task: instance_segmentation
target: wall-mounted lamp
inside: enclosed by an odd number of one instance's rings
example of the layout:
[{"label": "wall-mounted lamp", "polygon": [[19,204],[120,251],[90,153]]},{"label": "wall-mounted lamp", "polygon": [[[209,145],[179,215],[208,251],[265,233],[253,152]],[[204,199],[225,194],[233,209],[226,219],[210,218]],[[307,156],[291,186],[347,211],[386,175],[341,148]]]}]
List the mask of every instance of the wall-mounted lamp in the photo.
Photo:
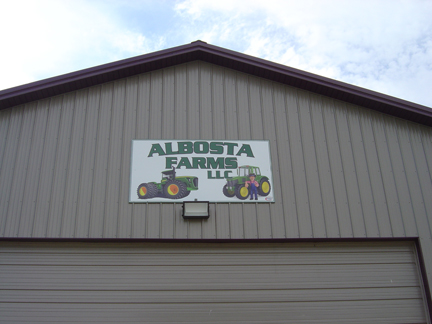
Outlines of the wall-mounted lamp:
[{"label": "wall-mounted lamp", "polygon": [[184,201],[183,204],[183,215],[182,215],[184,219],[208,219],[210,215],[209,214],[209,201]]}]

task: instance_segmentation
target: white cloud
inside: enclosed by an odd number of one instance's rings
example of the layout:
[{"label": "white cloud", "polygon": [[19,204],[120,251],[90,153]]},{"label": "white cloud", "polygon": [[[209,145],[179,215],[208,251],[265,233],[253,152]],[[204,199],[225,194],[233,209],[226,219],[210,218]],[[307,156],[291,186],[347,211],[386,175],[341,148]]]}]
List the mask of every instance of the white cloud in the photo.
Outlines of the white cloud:
[{"label": "white cloud", "polygon": [[[191,19],[194,24],[201,24],[201,30],[198,35],[202,40],[223,46],[230,43],[232,49],[321,75],[336,79],[426,105],[432,106],[432,100],[424,85],[431,84],[432,76],[431,58],[432,50],[432,1],[396,1],[392,0],[346,1],[339,0],[327,1],[284,1],[280,0],[254,1],[211,1],[187,0],[177,4],[176,8],[183,17]],[[225,39],[228,30],[231,38]]]},{"label": "white cloud", "polygon": [[69,72],[160,49],[163,40],[162,36],[152,41],[141,33],[132,31],[124,27],[113,7],[102,7],[99,3],[78,0],[70,1],[57,1],[53,0],[35,1],[16,0],[2,3],[2,19],[0,25],[2,43],[7,44],[0,53],[0,70],[5,77],[0,77],[0,89],[35,80]]}]

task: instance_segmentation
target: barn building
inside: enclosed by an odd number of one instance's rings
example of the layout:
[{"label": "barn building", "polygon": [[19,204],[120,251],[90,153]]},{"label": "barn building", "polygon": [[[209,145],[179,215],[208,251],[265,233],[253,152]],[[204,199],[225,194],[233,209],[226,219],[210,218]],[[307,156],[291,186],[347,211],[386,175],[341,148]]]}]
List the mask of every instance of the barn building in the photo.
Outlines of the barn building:
[{"label": "barn building", "polygon": [[[189,44],[115,62],[0,91],[0,323],[430,323],[432,270],[432,109],[416,104],[198,41]],[[252,170],[259,183],[247,186],[239,173],[243,162],[260,157],[268,157],[267,171]],[[209,209],[205,218],[185,218],[186,200]],[[153,176],[152,184],[138,188],[134,181],[144,183]],[[253,188],[261,188],[257,200],[251,200]],[[145,165],[151,159],[159,161],[151,169]],[[177,181],[177,187],[169,187],[165,181]],[[143,149],[138,145],[151,145],[150,151]],[[253,178],[249,168],[243,177]],[[269,148],[256,151],[257,144]],[[135,168],[144,175],[134,176]],[[225,150],[227,156],[215,156]]]}]

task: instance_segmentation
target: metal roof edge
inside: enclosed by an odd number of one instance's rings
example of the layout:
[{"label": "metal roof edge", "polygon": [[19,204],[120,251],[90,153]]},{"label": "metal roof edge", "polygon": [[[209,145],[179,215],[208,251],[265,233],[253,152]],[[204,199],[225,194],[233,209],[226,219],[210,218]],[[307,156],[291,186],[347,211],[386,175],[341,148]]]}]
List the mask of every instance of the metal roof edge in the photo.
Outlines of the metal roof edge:
[{"label": "metal roof edge", "polygon": [[432,109],[418,104],[339,81],[248,55],[223,48],[200,41],[196,41],[191,43],[89,68],[61,75],[0,91],[0,110],[37,100],[45,99],[49,97],[126,77],[196,60],[200,60],[299,88],[305,90],[372,109],[391,115],[426,125],[432,126]]}]

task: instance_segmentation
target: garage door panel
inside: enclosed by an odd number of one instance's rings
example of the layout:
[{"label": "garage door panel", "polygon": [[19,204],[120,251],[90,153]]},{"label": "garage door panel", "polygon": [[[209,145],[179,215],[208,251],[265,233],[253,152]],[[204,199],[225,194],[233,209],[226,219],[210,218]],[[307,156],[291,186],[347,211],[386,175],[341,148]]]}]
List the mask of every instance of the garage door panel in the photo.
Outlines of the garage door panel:
[{"label": "garage door panel", "polygon": [[117,304],[113,305],[85,304],[21,304],[17,306],[10,304],[2,305],[1,311],[3,319],[10,322],[19,321],[30,321],[34,323],[71,323],[75,322],[98,323],[145,322],[150,323],[224,323],[228,321],[238,323],[323,323],[325,318],[326,322],[338,323],[426,323],[426,319],[422,314],[422,305],[416,300],[397,300],[390,303],[385,301],[334,302],[257,303],[250,305],[239,303],[181,304],[146,305],[140,304]]},{"label": "garage door panel", "polygon": [[286,244],[251,243],[247,244],[194,244],[172,243],[168,244],[74,243],[32,243],[0,242],[0,323],[239,323],[425,323],[426,319],[423,295],[414,245],[409,242]]},{"label": "garage door panel", "polygon": [[[401,253],[379,252],[370,253],[364,252],[355,252],[331,253],[324,255],[319,252],[312,252],[304,251],[300,253],[263,253],[249,254],[233,253],[233,251],[226,251],[226,253],[196,253],[187,256],[187,264],[199,266],[240,265],[273,265],[271,264],[287,265],[328,264],[328,259],[337,259],[340,264],[376,263],[380,264],[385,263],[395,264],[398,263],[415,262],[412,251],[400,252]],[[34,252],[30,253],[22,253],[18,254],[9,252],[12,254],[8,257],[8,264],[25,265],[56,265],[61,266],[73,264],[75,265],[96,266],[106,266],[123,265],[126,261],[129,266],[153,266],[157,265],[164,266],[177,266],[185,264],[185,257],[184,253],[158,255],[153,253],[129,253],[121,254],[117,253],[101,255],[90,253],[83,254],[73,253],[62,254],[58,253],[51,254]],[[0,265],[5,264],[6,260],[0,260]]]},{"label": "garage door panel", "polygon": [[249,302],[278,302],[325,301],[371,300],[392,299],[419,299],[421,292],[421,287],[397,287],[384,290],[380,288],[335,289],[316,289],[312,295],[309,291],[298,289],[284,290],[286,289],[236,290],[168,290],[164,291],[144,290],[131,290],[127,291],[121,290],[106,291],[82,290],[0,290],[0,303],[22,302],[43,303],[162,303],[192,303]]},{"label": "garage door panel", "polygon": [[56,287],[60,289],[80,289],[104,287],[109,290],[116,289],[182,289],[199,286],[203,289],[230,289],[234,286],[239,289],[256,288],[266,286],[273,289],[301,289],[324,288],[364,287],[366,281],[369,287],[386,287],[418,285],[418,278],[414,264],[400,264],[394,265],[386,264],[378,266],[364,265],[315,265],[305,269],[302,265],[290,266],[276,266],[267,267],[263,266],[239,267],[230,266],[208,267],[201,266],[193,267],[131,267],[127,266],[119,267],[88,267],[78,266],[62,267],[54,266],[26,267],[4,266],[0,267],[0,280],[4,281],[4,287],[10,289],[24,288],[39,289],[52,289]]}]

